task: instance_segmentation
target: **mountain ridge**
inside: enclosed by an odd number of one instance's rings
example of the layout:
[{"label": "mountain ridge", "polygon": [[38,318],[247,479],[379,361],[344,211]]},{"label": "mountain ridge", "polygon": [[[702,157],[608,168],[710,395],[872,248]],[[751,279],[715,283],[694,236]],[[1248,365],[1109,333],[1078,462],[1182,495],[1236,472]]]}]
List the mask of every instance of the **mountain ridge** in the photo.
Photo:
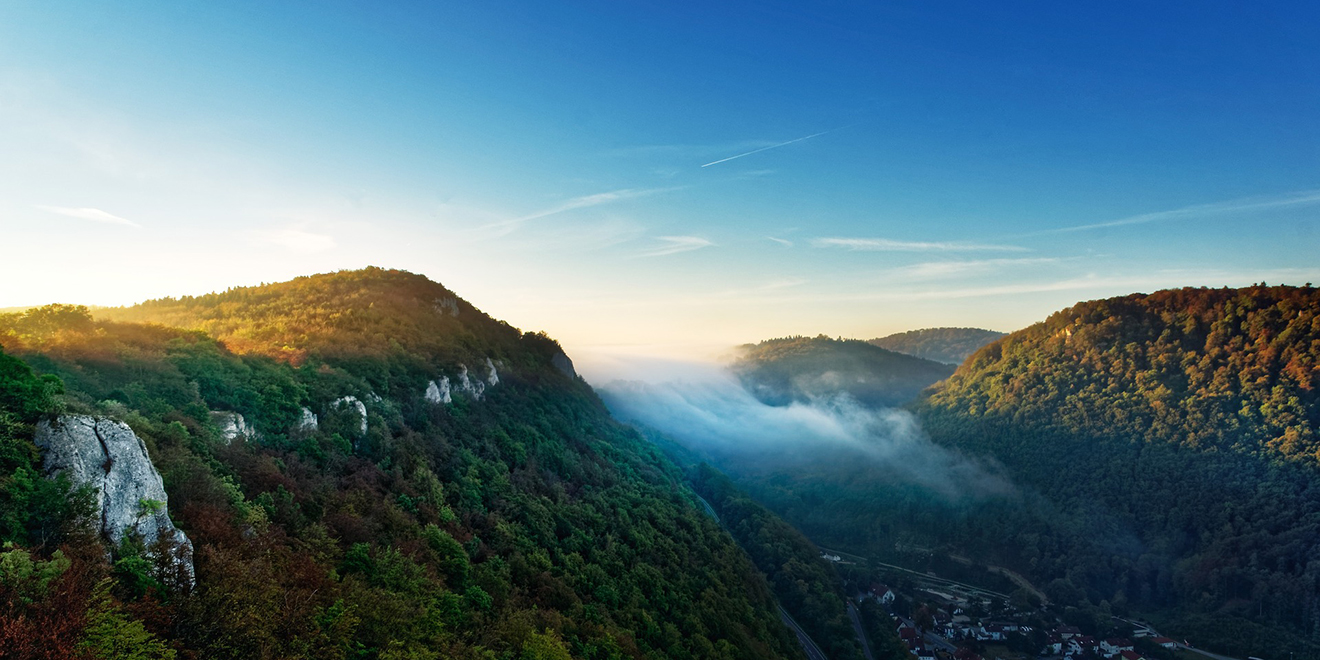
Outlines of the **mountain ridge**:
[{"label": "mountain ridge", "polygon": [[[196,588],[165,581],[140,547],[115,547],[111,563],[93,553],[66,567],[50,546],[24,545],[12,551],[41,562],[73,592],[56,609],[52,596],[13,600],[5,582],[0,616],[38,620],[45,611],[72,613],[62,625],[28,627],[10,648],[34,649],[28,657],[59,657],[85,643],[123,644],[130,632],[163,657],[467,658],[517,657],[602,659],[626,657],[801,658],[801,650],[779,619],[767,584],[737,545],[684,494],[683,475],[650,442],[611,418],[591,388],[555,361],[563,351],[545,334],[525,333],[487,316],[436,283],[410,273],[368,268],[101,313],[71,306],[53,306],[0,317],[0,345],[66,391],[58,401],[34,399],[33,407],[124,420],[143,441],[169,495],[169,514],[195,547]],[[40,468],[30,439],[0,423],[0,458],[21,457],[16,476]],[[0,520],[32,515],[9,505],[26,481],[0,473]],[[0,394],[40,390],[18,369],[0,380]],[[449,398],[427,396],[428,384],[447,377],[453,382]],[[92,635],[93,615],[132,623]],[[237,419],[239,413],[255,432],[227,434],[220,424]],[[469,366],[485,386],[462,388]],[[45,593],[22,582],[23,593]]]},{"label": "mountain ridge", "polygon": [[977,328],[947,327],[938,327],[913,330],[889,335],[885,337],[868,340],[871,344],[901,353],[958,366],[982,347],[1004,336],[1005,333]]}]

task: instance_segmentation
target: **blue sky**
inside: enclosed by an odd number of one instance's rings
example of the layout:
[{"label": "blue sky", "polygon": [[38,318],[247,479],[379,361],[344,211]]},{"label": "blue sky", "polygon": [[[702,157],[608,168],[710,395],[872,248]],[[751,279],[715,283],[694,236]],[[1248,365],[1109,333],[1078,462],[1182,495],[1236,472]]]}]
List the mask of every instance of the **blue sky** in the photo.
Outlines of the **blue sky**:
[{"label": "blue sky", "polygon": [[7,240],[0,266],[0,306],[66,302],[121,304],[371,264],[423,272],[498,317],[527,329],[544,329],[580,351],[697,355],[730,344],[798,333],[869,337],[934,324],[1016,329],[1078,300],[1170,287],[1320,282],[1320,46],[1320,8],[1314,3],[718,3],[429,3],[0,3],[0,228]]}]

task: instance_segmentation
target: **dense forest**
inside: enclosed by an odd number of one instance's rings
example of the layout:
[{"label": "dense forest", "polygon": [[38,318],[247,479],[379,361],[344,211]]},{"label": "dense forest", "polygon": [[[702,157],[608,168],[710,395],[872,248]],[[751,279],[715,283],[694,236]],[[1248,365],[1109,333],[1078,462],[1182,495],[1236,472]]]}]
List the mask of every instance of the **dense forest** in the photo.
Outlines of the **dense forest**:
[{"label": "dense forest", "polygon": [[785,405],[793,401],[847,394],[861,403],[873,406],[895,406],[911,400],[923,390],[954,373],[951,366],[887,350],[862,341],[834,339],[821,335],[816,337],[792,337],[769,340],[741,347],[732,368],[747,389],[760,400],[771,405]]},{"label": "dense forest", "polygon": [[926,328],[889,335],[885,337],[870,340],[869,343],[892,351],[952,365],[959,365],[979,349],[1004,336],[1004,333],[976,328]]},{"label": "dense forest", "polygon": [[[683,473],[635,431],[612,420],[587,384],[556,365],[560,350],[552,340],[493,321],[434,282],[406,273],[369,268],[108,312],[93,319],[83,307],[53,306],[0,317],[0,603],[0,645],[9,657],[42,658],[800,658],[803,652],[778,618],[771,588],[730,536],[686,495]],[[91,506],[86,488],[43,478],[31,428],[43,415],[93,414],[126,421],[143,440],[167,490],[169,514],[195,546],[196,585],[179,579],[142,547],[128,542],[105,555],[86,530]],[[485,391],[455,392],[450,402],[427,400],[428,381],[485,374],[491,368]],[[211,414],[216,411],[239,412],[254,428],[229,442]],[[352,407],[335,404],[351,395],[366,410],[365,431]]]},{"label": "dense forest", "polygon": [[[1165,631],[1226,653],[1271,658],[1320,657],[1320,440],[1320,292],[1311,288],[1259,287],[1237,290],[1186,289],[1083,303],[982,348],[951,377],[908,405],[931,440],[971,465],[1008,478],[1011,489],[963,499],[940,497],[927,485],[897,478],[890,461],[879,468],[844,448],[799,454],[779,452],[716,463],[745,491],[817,542],[920,568],[951,552],[1013,569],[1029,577],[1077,621],[1102,622],[1109,614],[1148,617]],[[781,358],[806,379],[836,368],[829,359],[814,364],[787,352],[762,358],[763,371],[790,371],[773,365]],[[911,445],[910,460],[896,462],[916,469],[919,445]],[[795,391],[793,400],[808,401],[816,394]]]},{"label": "dense forest", "polygon": [[[1054,510],[1040,516],[1053,524],[1024,526],[995,547],[1000,559],[1052,583],[1059,600],[1128,606],[1166,618],[1171,629],[1212,641],[1229,652],[1271,657],[1284,648],[1315,657],[1320,633],[1320,453],[1320,290],[1263,285],[1239,290],[1180,289],[1079,304],[982,349],[918,409],[935,439],[1000,459],[1021,485],[1041,494]],[[1293,632],[1291,644],[1282,642],[1279,630]]]}]

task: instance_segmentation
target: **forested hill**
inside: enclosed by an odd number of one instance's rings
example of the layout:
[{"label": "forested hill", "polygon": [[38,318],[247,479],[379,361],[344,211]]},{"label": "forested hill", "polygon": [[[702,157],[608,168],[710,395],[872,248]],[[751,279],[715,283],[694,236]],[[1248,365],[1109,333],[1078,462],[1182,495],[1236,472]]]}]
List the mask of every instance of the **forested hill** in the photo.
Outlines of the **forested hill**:
[{"label": "forested hill", "polygon": [[832,339],[822,335],[815,337],[788,337],[742,346],[732,368],[749,392],[765,403],[772,405],[786,405],[790,402],[847,394],[866,405],[881,407],[896,406],[912,400],[926,388],[950,375],[955,370],[952,366],[887,350],[859,340]]},{"label": "forested hill", "polygon": [[1082,303],[982,348],[918,408],[925,427],[937,440],[1001,460],[1018,483],[1041,492],[1056,507],[1055,532],[1021,529],[1003,538],[1001,558],[1046,581],[1054,579],[1052,598],[1118,604],[1170,618],[1172,629],[1230,652],[1280,658],[1282,647],[1315,654],[1315,645],[1289,646],[1288,639],[1320,641],[1320,375],[1320,289],[1259,286],[1235,290],[1182,289]]},{"label": "forested hill", "polygon": [[[94,320],[85,308],[54,305],[0,318],[0,543],[14,543],[0,554],[0,646],[10,658],[116,658],[133,648],[135,658],[493,658],[498,659],[725,658],[802,658],[802,651],[778,618],[769,586],[728,534],[696,507],[677,468],[635,431],[612,420],[588,385],[574,377],[553,340],[494,321],[440,286],[417,275],[369,268],[109,311]],[[108,561],[79,523],[88,501],[68,484],[43,480],[31,429],[39,417],[56,413],[90,414],[124,421],[143,439],[168,493],[168,514],[194,545],[195,587],[168,572],[151,549],[126,540]]]},{"label": "forested hill", "polygon": [[1004,336],[1002,332],[973,328],[949,328],[931,328],[908,331],[870,340],[871,344],[893,351],[943,363],[958,365],[982,347]]},{"label": "forested hill", "polygon": [[127,308],[100,308],[93,311],[96,318],[115,321],[145,322],[201,331],[218,340],[234,353],[265,355],[298,364],[311,355],[323,360],[392,359],[407,354],[440,363],[459,361],[483,350],[510,351],[523,334],[513,327],[489,317],[440,284],[404,271],[369,268],[295,278],[287,282],[248,287],[235,287],[221,293],[152,300]]}]

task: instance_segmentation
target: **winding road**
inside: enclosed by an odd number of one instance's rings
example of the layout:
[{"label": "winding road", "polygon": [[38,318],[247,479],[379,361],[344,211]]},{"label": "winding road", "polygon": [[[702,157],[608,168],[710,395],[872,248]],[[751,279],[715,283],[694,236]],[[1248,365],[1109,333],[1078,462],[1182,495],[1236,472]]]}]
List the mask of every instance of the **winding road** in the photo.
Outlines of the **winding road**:
[{"label": "winding road", "polygon": [[810,660],[828,660],[824,653],[798,624],[786,611],[782,606],[778,606],[778,610],[782,621],[794,632],[807,655]]},{"label": "winding road", "polygon": [[847,612],[855,630],[856,635],[862,646],[864,654],[866,660],[875,660],[867,637],[864,632],[858,611],[853,602],[850,599],[846,604]]}]

